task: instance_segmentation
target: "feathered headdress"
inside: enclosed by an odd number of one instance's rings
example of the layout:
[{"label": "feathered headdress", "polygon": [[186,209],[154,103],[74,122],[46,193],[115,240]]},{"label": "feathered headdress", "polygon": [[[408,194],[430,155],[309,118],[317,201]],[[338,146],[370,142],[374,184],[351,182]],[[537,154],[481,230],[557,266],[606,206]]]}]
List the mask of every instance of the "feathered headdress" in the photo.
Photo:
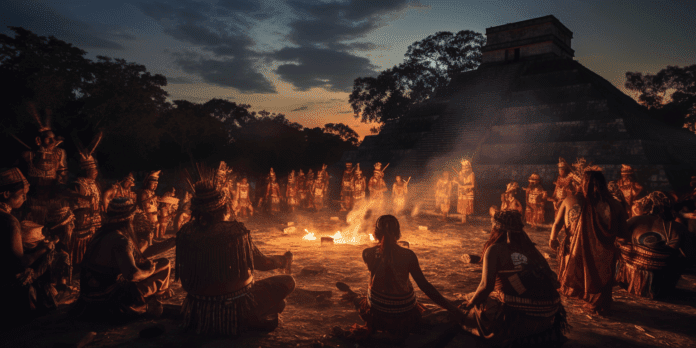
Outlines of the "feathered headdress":
[{"label": "feathered headdress", "polygon": [[37,123],[39,127],[39,132],[50,131],[51,129],[51,118],[52,114],[51,110],[47,109],[45,111],[45,117],[43,123],[38,113],[34,104],[29,102],[28,109],[29,107],[29,112],[34,119]]},{"label": "feathered headdress", "polygon": [[103,137],[103,134],[100,130],[87,148],[85,148],[75,134],[72,134],[80,155],[80,159],[79,161],[81,169],[96,168],[97,166],[95,159],[93,157],[93,153]]},{"label": "feathered headdress", "polygon": [[226,201],[224,196],[218,185],[219,180],[218,170],[207,167],[200,163],[196,163],[196,172],[192,175],[188,170],[184,172],[185,180],[188,184],[190,189],[193,193],[193,197],[191,201],[191,209],[194,211],[203,211],[210,212],[218,210],[225,206]]}]

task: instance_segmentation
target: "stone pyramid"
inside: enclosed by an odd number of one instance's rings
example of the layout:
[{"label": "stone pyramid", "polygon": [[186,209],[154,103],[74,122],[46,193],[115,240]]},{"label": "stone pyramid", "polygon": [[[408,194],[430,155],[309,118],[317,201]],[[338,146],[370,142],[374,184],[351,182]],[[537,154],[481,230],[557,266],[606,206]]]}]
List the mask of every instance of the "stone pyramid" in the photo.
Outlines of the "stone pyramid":
[{"label": "stone pyramid", "polygon": [[432,204],[431,185],[442,170],[459,169],[459,159],[471,158],[477,182],[476,199],[476,213],[483,214],[490,205],[499,205],[499,198],[507,182],[516,181],[524,188],[531,173],[539,173],[545,190],[552,191],[559,157],[563,157],[571,164],[580,156],[602,167],[607,180],[618,180],[621,164],[631,165],[636,171],[637,179],[649,190],[670,190],[688,187],[689,177],[696,174],[696,136],[689,131],[672,128],[650,118],[636,102],[608,82],[573,59],[573,51],[570,47],[572,33],[553,15],[486,29],[488,42],[483,51],[483,64],[476,70],[460,74],[429,103],[418,108],[402,120],[385,125],[379,135],[366,137],[359,149],[344,155],[344,162],[356,162],[369,169],[374,162],[392,163],[386,174],[387,181],[397,175],[404,177],[413,176],[416,188],[411,190],[413,199]]}]

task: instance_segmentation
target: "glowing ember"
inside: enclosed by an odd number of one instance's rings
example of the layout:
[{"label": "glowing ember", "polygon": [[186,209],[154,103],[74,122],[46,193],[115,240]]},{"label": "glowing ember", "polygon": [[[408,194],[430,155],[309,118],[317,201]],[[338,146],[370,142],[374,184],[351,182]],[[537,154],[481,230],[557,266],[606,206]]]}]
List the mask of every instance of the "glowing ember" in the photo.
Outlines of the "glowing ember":
[{"label": "glowing ember", "polygon": [[375,241],[375,239],[372,234],[369,234],[370,241],[373,242]]},{"label": "glowing ember", "polygon": [[306,228],[305,231],[307,234],[301,239],[305,240],[312,241],[317,239],[313,232],[309,232]]}]

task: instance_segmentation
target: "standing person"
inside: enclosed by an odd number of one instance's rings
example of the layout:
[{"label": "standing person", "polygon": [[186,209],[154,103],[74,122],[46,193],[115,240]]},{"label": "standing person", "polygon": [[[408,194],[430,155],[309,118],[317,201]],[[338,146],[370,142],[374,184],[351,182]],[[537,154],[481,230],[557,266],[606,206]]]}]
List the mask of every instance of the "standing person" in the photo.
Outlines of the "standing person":
[{"label": "standing person", "polygon": [[441,178],[438,179],[435,192],[436,208],[439,209],[442,215],[443,221],[446,221],[449,212],[451,208],[451,204],[450,197],[452,186],[452,182],[450,179],[448,171],[444,171]]},{"label": "standing person", "polygon": [[304,172],[300,169],[297,176],[296,183],[298,198],[298,207],[304,209],[307,198],[306,178]]},{"label": "standing person", "polygon": [[360,297],[344,283],[336,283],[340,290],[348,292],[343,298],[352,301],[365,323],[365,326],[357,327],[348,332],[337,327],[333,329],[336,335],[353,337],[357,338],[380,331],[390,334],[395,341],[402,342],[420,325],[424,308],[418,303],[409,275],[413,279],[421,290],[433,301],[441,307],[447,310],[457,319],[462,319],[462,313],[457,307],[441,295],[439,291],[426,279],[419,264],[417,255],[412,251],[397,244],[401,236],[400,226],[397,218],[391,215],[383,215],[377,219],[374,232],[375,239],[379,241],[378,245],[363,250],[362,257],[370,273],[370,278],[367,297]]},{"label": "standing person", "polygon": [[353,178],[353,185],[352,191],[353,197],[353,207],[360,207],[365,202],[366,181],[365,177],[362,176],[362,172],[358,163],[356,167],[355,174]]},{"label": "standing person", "polygon": [[313,204],[314,208],[318,211],[322,211],[324,204],[324,198],[328,188],[329,179],[327,171],[327,165],[323,163],[322,170],[318,171],[316,179],[312,188]]},{"label": "standing person", "polygon": [[75,232],[72,239],[71,252],[71,264],[74,266],[79,265],[86,250],[87,244],[94,234],[101,226],[101,192],[96,180],[99,173],[96,161],[92,155],[102,136],[99,132],[89,149],[84,149],[78,140],[77,145],[80,150],[80,165],[81,173],[78,177],[73,186],[73,192],[77,197],[73,204],[73,210],[79,211]]},{"label": "standing person", "polygon": [[543,188],[541,184],[541,177],[535,173],[529,177],[529,186],[524,189],[526,192],[526,209],[525,214],[526,222],[534,228],[537,228],[545,222],[545,203],[547,200],[547,193]]},{"label": "standing person", "polygon": [[248,180],[246,177],[243,177],[241,181],[237,186],[237,194],[236,192],[237,201],[235,215],[246,219],[248,213],[252,217],[254,212],[253,205],[251,202],[250,195],[250,190]]},{"label": "standing person", "polygon": [[135,180],[132,172],[121,181],[116,183],[104,192],[101,209],[102,213],[105,213],[111,200],[115,198],[122,197],[128,197],[134,200],[136,199],[135,193],[130,190],[134,186]]},{"label": "standing person", "polygon": [[574,193],[573,178],[570,174],[571,174],[571,168],[564,158],[559,158],[558,169],[558,176],[554,182],[555,188],[552,195],[551,200],[554,205],[554,217],[558,210],[561,204],[566,197]]},{"label": "standing person", "polygon": [[26,200],[26,195],[29,190],[29,184],[18,168],[12,168],[0,172],[0,232],[2,236],[2,252],[0,252],[1,271],[0,290],[6,298],[3,310],[7,317],[17,323],[23,322],[37,312],[54,308],[55,304],[53,298],[45,288],[50,282],[43,282],[43,272],[36,267],[45,265],[55,247],[56,240],[34,246],[32,250],[25,248],[22,225],[12,214],[12,210],[21,208]]},{"label": "standing person", "polygon": [[461,163],[462,167],[458,174],[458,176],[455,181],[458,186],[458,192],[457,211],[461,216],[461,222],[466,224],[467,216],[474,214],[474,200],[475,176],[471,164],[468,160],[463,160]]},{"label": "standing person", "polygon": [[295,172],[296,171],[292,170],[288,178],[287,186],[286,191],[286,199],[289,211],[293,213],[299,204],[298,191],[297,186],[297,182],[295,178]]},{"label": "standing person", "polygon": [[515,210],[523,214],[524,211],[522,205],[516,197],[519,189],[519,184],[516,182],[507,183],[506,192],[501,195],[501,204],[500,211],[507,210]]},{"label": "standing person", "polygon": [[151,172],[144,180],[143,186],[137,193],[137,205],[140,210],[145,213],[151,223],[156,225],[158,221],[158,198],[156,194],[156,191],[161,170]]},{"label": "standing person", "polygon": [[181,280],[182,288],[188,293],[182,305],[183,327],[204,334],[236,335],[250,329],[274,330],[278,325],[278,316],[285,308],[285,298],[295,289],[295,282],[292,276],[286,275],[271,276],[262,280],[254,281],[254,271],[267,271],[275,269],[284,269],[288,272],[292,257],[292,253],[276,256],[265,256],[254,244],[249,230],[240,222],[227,220],[229,213],[221,192],[216,189],[209,178],[202,178],[193,187],[194,195],[192,206],[193,220],[181,228],[176,240],[176,278]]},{"label": "standing person", "polygon": [[353,197],[352,193],[353,187],[353,170],[352,163],[345,163],[346,168],[342,176],[341,189],[341,207],[340,211],[348,211],[352,210],[353,206]]},{"label": "standing person", "polygon": [[[627,215],[625,210],[612,196],[608,190],[604,176],[598,168],[590,168],[583,174],[581,194],[566,197],[556,217],[550,237],[550,248],[558,249],[559,261],[559,280],[561,284],[561,291],[564,295],[581,299],[587,302],[585,309],[594,313],[602,314],[609,310],[612,302],[612,288],[614,280],[616,256],[615,238],[625,236]],[[561,245],[557,239],[560,229],[565,229],[566,237]]]},{"label": "standing person", "polygon": [[485,243],[482,254],[483,272],[478,289],[467,296],[467,302],[464,306],[467,314],[462,324],[464,329],[478,336],[503,346],[524,346],[532,343],[536,345],[561,342],[563,334],[567,327],[566,314],[559,295],[557,277],[547,262],[524,231],[521,213],[515,209],[495,212],[493,228],[489,240]]},{"label": "standing person", "polygon": [[266,189],[265,198],[267,205],[268,212],[275,214],[280,212],[280,187],[276,180],[276,175],[272,167],[269,174],[268,181]]},{"label": "standing person", "polygon": [[633,203],[640,197],[643,190],[643,186],[637,183],[635,176],[635,170],[630,166],[622,163],[621,174],[621,178],[617,180],[617,184],[623,195],[627,205],[628,205],[627,214],[629,218],[633,216]]},{"label": "standing person", "polygon": [[393,208],[395,213],[398,214],[405,208],[406,204],[406,199],[408,192],[408,181],[403,181],[401,176],[396,176],[396,180],[393,185],[392,192]]},{"label": "standing person", "polygon": [[313,206],[313,189],[315,181],[315,176],[313,170],[309,169],[306,176],[305,181],[305,186],[304,184],[306,194],[303,206],[304,209],[311,209]]},{"label": "standing person", "polygon": [[29,111],[39,126],[38,135],[35,139],[36,148],[22,153],[22,157],[24,164],[23,168],[29,183],[33,188],[28,197],[28,201],[23,206],[23,210],[28,213],[27,219],[43,225],[45,221],[47,210],[47,201],[58,198],[60,185],[67,183],[68,172],[66,151],[58,147],[63,141],[61,137],[56,137],[51,126],[51,113],[47,110],[45,120],[41,120],[34,106],[30,104]]},{"label": "standing person", "polygon": [[[177,192],[173,186],[169,191],[165,192],[159,200],[158,215],[158,219],[157,232],[155,238],[160,239],[164,239],[166,235],[166,232],[172,219],[173,214],[178,210],[179,199],[175,197]],[[225,195],[227,203],[230,196]]]},{"label": "standing person", "polygon": [[383,203],[384,198],[384,194],[387,190],[386,184],[384,180],[384,170],[386,167],[382,170],[382,164],[378,161],[374,166],[373,176],[369,179],[368,183],[368,187],[370,195],[370,200],[377,208],[381,208]]},{"label": "standing person", "polygon": [[157,316],[162,314],[162,305],[157,298],[169,295],[170,263],[168,259],[164,258],[149,260],[143,256],[138,239],[133,230],[132,223],[137,207],[131,199],[123,197],[112,200],[106,215],[105,223],[90,242],[87,248],[80,273],[80,295],[72,310],[73,315],[83,318],[106,318],[110,319],[125,318],[133,318],[147,313]]},{"label": "standing person", "polygon": [[177,233],[182,226],[190,220],[191,216],[191,193],[187,191],[184,191],[183,199],[182,199],[174,219],[174,232]]}]

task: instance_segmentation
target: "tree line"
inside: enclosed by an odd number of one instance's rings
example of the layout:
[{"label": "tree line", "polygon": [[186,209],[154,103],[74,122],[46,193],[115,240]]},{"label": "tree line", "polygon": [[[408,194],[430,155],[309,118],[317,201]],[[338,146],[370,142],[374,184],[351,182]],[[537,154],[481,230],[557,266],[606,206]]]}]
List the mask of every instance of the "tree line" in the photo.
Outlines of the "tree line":
[{"label": "tree line", "polygon": [[308,128],[287,119],[285,115],[266,111],[251,111],[251,106],[217,98],[201,103],[179,100],[169,101],[165,89],[168,80],[162,75],[149,73],[145,66],[123,60],[100,56],[93,60],[86,58],[86,52],[54,37],[43,37],[21,27],[10,27],[14,36],[0,34],[0,103],[3,107],[0,123],[0,141],[2,166],[12,165],[26,147],[12,137],[14,136],[33,148],[38,126],[30,111],[33,107],[42,117],[50,112],[54,132],[65,139],[63,145],[72,161],[76,161],[75,138],[87,144],[97,132],[104,131],[104,137],[95,154],[103,173],[114,179],[133,171],[183,168],[194,162],[216,162],[222,160],[252,173],[267,172],[271,166],[280,173],[300,168],[319,167],[323,163],[334,163],[340,159],[343,152],[357,148],[359,142],[357,133],[344,123],[330,123],[322,127]]}]

